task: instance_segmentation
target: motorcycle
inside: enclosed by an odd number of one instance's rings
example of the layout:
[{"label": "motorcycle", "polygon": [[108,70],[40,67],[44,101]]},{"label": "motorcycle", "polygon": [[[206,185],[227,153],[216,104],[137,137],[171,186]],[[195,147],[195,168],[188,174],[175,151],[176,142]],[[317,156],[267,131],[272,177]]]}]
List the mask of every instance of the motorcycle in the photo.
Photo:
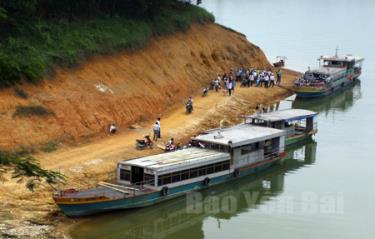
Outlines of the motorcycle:
[{"label": "motorcycle", "polygon": [[208,95],[208,88],[204,88],[202,92],[202,97],[204,97]]},{"label": "motorcycle", "polygon": [[186,114],[191,114],[193,110],[193,106],[192,103],[188,102],[186,105]]},{"label": "motorcycle", "polygon": [[141,139],[136,139],[136,149],[138,150],[142,150],[148,147],[148,148],[152,149],[153,148],[153,144],[154,144],[152,140],[151,141],[150,136],[145,136],[145,139],[139,140]]}]

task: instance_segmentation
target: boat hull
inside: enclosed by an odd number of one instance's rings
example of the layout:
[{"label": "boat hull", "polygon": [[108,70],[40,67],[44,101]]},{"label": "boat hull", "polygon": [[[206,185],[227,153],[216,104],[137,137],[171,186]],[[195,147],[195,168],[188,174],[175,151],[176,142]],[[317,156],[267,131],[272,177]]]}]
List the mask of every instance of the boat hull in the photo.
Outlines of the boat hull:
[{"label": "boat hull", "polygon": [[340,91],[354,84],[357,80],[357,78],[353,79],[352,80],[347,77],[343,77],[343,78],[339,80],[329,87],[330,88],[324,89],[317,89],[313,87],[305,87],[299,88],[301,87],[295,87],[295,90],[297,98],[317,98],[327,96],[339,91]]},{"label": "boat hull", "polygon": [[253,166],[241,168],[238,175],[231,173],[210,179],[209,185],[204,185],[201,181],[188,184],[172,188],[169,189],[168,195],[162,196],[159,191],[139,196],[116,200],[84,203],[76,202],[71,202],[57,203],[59,207],[64,213],[66,215],[70,217],[80,217],[85,216],[117,210],[139,208],[149,206],[181,196],[182,196],[189,192],[207,188],[216,185],[220,184],[256,173],[257,172],[265,170],[273,165],[283,157],[279,157],[279,158],[272,160]]}]

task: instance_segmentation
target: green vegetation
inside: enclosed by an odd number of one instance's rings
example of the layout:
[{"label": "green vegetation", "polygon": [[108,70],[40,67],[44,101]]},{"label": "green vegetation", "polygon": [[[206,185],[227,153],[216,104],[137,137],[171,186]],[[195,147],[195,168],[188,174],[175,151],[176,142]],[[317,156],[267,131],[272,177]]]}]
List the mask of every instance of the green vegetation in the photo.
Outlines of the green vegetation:
[{"label": "green vegetation", "polygon": [[40,146],[40,150],[47,153],[53,152],[53,151],[57,150],[57,149],[59,142],[58,142],[54,140],[50,140],[52,141],[49,141],[45,143]]},{"label": "green vegetation", "polygon": [[18,106],[17,105],[16,110],[13,114],[13,117],[22,117],[39,116],[41,117],[53,115],[54,113],[50,111],[44,107],[40,105],[29,105],[25,106]]},{"label": "green vegetation", "polygon": [[0,87],[13,85],[22,79],[31,82],[37,82],[47,73],[51,73],[56,66],[67,67],[75,66],[89,57],[96,54],[108,54],[124,50],[134,50],[145,46],[151,37],[181,31],[185,31],[195,22],[200,23],[213,22],[214,18],[211,14],[196,6],[185,4],[172,0],[125,0],[121,1],[115,0],[98,1],[92,0],[28,0],[22,1],[0,0]]},{"label": "green vegetation", "polygon": [[27,188],[32,191],[41,183],[46,183],[53,187],[56,184],[65,180],[65,177],[61,174],[57,172],[43,169],[41,168],[39,163],[31,156],[21,156],[17,154],[13,153],[3,152],[0,151],[0,179],[6,173],[12,172],[12,179],[16,179],[20,183],[24,183]]}]

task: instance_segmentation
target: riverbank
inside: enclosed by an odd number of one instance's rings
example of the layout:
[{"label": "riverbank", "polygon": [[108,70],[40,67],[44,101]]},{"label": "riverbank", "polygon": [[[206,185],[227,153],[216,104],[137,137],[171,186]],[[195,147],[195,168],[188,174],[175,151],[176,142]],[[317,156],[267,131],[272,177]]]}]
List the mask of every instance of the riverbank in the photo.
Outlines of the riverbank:
[{"label": "riverbank", "polygon": [[[130,129],[123,131],[116,135],[78,146],[62,148],[52,153],[45,153],[36,155],[43,167],[60,171],[69,177],[65,187],[72,187],[83,188],[94,186],[97,182],[105,180],[113,180],[115,167],[119,161],[151,154],[162,153],[160,149],[140,151],[135,150],[134,145],[135,139],[141,138],[146,134],[150,134],[153,121],[146,121],[140,123],[136,129]],[[220,120],[225,120],[227,125],[241,122],[240,115],[252,113],[258,104],[268,105],[276,102],[289,95],[288,91],[279,87],[266,89],[262,88],[237,88],[232,97],[225,96],[221,93],[210,92],[208,97],[195,96],[195,111],[190,115],[185,115],[183,106],[170,112],[161,119],[163,137],[160,143],[166,141],[171,137],[175,138],[177,142],[185,142],[191,136],[209,128],[218,127]],[[56,227],[66,229],[70,224],[75,223],[76,219],[67,219],[58,211],[51,198],[52,191],[48,189],[40,189],[35,193],[30,193],[20,185],[8,181],[1,190],[1,201],[3,205],[0,210],[0,215],[4,216],[8,210],[8,219],[2,222],[8,224],[8,230],[13,227],[22,232],[20,228],[24,227],[31,231],[35,230],[48,237],[52,236],[61,237],[66,231],[56,233]],[[297,73],[285,71],[284,86],[290,85]],[[30,221],[32,226],[28,225]]]},{"label": "riverbank", "polygon": [[[54,81],[46,81],[39,86],[25,85],[21,88],[33,97],[22,99],[14,95],[12,89],[2,90],[0,94],[3,100],[0,104],[2,123],[0,127],[5,136],[0,139],[3,147],[14,148],[23,144],[32,145],[57,139],[61,140],[56,151],[48,153],[38,151],[35,155],[43,167],[61,172],[68,177],[66,184],[60,186],[83,188],[93,186],[100,181],[110,181],[114,179],[114,170],[118,161],[153,154],[162,153],[160,149],[137,151],[134,147],[135,140],[151,133],[152,124],[156,117],[161,117],[162,133],[163,138],[160,144],[173,137],[179,142],[186,142],[191,136],[209,128],[218,127],[220,120],[224,120],[228,125],[238,123],[240,115],[252,113],[258,104],[266,105],[280,100],[289,95],[289,91],[284,88],[290,86],[298,73],[284,69],[282,87],[267,88],[243,88],[237,87],[232,97],[210,91],[208,97],[201,97],[200,92],[217,74],[239,66],[261,68],[272,68],[262,51],[256,46],[248,42],[244,36],[213,24],[193,26],[188,32],[160,38],[150,43],[149,47],[135,52],[96,58],[74,70],[59,70]],[[62,216],[51,197],[52,190],[48,188],[40,188],[34,193],[27,191],[24,186],[13,181],[6,181],[0,189],[0,219],[0,230],[4,236],[18,236],[24,238],[63,238],[67,226],[77,221]],[[19,104],[26,105],[33,103],[42,104],[55,113],[47,118],[34,116],[28,118],[12,117],[13,111]],[[184,113],[184,102],[189,95],[194,95],[195,110],[191,116]],[[113,121],[119,124],[119,133],[110,137],[104,133],[106,125]],[[61,227],[63,231],[57,230]]]}]

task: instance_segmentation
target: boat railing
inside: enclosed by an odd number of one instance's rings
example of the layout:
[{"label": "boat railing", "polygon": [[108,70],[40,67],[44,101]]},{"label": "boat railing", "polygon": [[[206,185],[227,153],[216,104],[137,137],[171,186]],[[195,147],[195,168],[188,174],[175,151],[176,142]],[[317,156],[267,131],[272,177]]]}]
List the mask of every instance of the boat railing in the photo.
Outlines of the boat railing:
[{"label": "boat railing", "polygon": [[265,152],[264,156],[264,160],[269,160],[279,157],[280,155],[279,149],[275,150],[274,150],[267,152]]},{"label": "boat railing", "polygon": [[150,186],[154,186],[155,184],[155,180],[153,179],[149,180],[146,180],[142,181],[132,184],[132,186],[138,189],[143,189],[146,188],[144,187],[148,185]]}]

